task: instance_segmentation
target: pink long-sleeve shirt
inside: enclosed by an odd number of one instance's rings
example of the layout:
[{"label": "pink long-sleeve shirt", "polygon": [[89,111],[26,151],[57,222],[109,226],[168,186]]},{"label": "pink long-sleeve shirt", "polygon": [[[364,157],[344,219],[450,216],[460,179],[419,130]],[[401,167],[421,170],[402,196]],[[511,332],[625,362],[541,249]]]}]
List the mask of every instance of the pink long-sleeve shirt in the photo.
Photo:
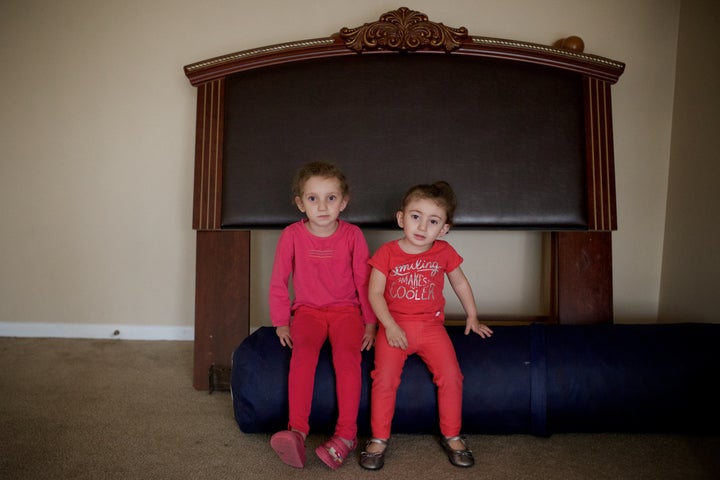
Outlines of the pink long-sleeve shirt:
[{"label": "pink long-sleeve shirt", "polygon": [[[341,220],[336,231],[330,237],[318,237],[309,232],[305,225],[306,219],[290,225],[283,230],[277,244],[269,289],[269,301],[271,321],[274,327],[289,325],[292,312],[300,306],[320,307],[353,305],[360,307],[362,317],[365,324],[375,324],[377,321],[368,300],[368,286],[370,267],[368,263],[369,251],[366,241],[359,227]],[[289,280],[291,276],[294,293],[294,300],[289,297]]]}]

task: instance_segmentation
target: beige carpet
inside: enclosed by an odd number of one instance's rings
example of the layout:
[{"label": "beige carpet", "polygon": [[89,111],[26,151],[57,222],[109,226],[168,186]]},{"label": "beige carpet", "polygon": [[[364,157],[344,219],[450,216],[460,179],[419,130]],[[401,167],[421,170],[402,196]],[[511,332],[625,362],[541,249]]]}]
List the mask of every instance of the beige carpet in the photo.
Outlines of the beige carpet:
[{"label": "beige carpet", "polygon": [[464,470],[451,466],[432,436],[404,435],[395,437],[388,453],[385,468],[378,472],[363,471],[354,460],[334,473],[322,464],[311,451],[324,439],[314,434],[308,439],[309,460],[305,470],[294,469],[281,463],[269,446],[269,434],[242,434],[234,420],[230,394],[199,392],[192,388],[192,342],[0,338],[0,479],[295,479],[455,479],[472,478],[503,479],[720,479],[720,436],[702,437],[675,435],[589,434],[557,434],[547,439],[523,435],[496,436],[472,435],[468,437],[477,459],[476,467]]}]

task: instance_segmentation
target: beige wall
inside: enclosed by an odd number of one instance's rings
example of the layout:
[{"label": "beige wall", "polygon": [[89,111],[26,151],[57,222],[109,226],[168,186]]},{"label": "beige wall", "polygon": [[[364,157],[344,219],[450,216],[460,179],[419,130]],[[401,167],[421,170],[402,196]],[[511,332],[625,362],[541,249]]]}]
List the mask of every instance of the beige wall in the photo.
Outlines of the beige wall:
[{"label": "beige wall", "polygon": [[720,45],[717,34],[717,27],[720,20],[720,3],[715,0],[695,0],[682,3],[678,48],[678,69],[676,81],[667,214],[659,315],[661,322],[692,321],[718,323],[720,307],[720,221],[717,211],[720,182],[720,96],[717,85],[720,74]]},{"label": "beige wall", "polygon": [[[270,44],[331,35],[344,26],[357,26],[399,6],[388,1],[284,0],[249,1],[133,0],[120,2],[4,0],[0,17],[0,181],[0,266],[0,333],[44,332],[61,325],[66,333],[99,332],[98,337],[137,327],[157,327],[162,332],[192,328],[194,312],[194,235],[191,225],[195,90],[183,75],[182,66],[209,57]],[[448,26],[466,26],[471,34],[549,44],[572,33],[584,37],[587,52],[626,62],[627,70],[613,90],[619,231],[613,235],[616,319],[620,322],[653,322],[657,320],[669,165],[679,0],[573,0],[537,1],[417,0],[406,5]],[[545,307],[540,290],[542,234],[495,232],[455,232],[449,237],[466,258],[465,269],[475,287],[481,312],[535,313]],[[255,324],[263,323],[266,310],[264,288],[275,232],[260,232],[255,236],[253,310]],[[369,240],[375,246],[397,232],[371,233]]]}]

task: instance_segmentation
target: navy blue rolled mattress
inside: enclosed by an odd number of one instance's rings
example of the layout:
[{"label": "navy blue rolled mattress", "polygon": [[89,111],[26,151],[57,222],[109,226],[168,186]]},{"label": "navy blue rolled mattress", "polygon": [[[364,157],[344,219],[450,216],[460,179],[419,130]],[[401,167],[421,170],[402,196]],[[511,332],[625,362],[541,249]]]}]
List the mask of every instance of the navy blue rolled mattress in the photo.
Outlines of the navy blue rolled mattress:
[{"label": "navy blue rolled mattress", "polygon": [[[683,323],[642,325],[556,325],[494,326],[494,336],[485,340],[476,335],[464,336],[463,327],[447,326],[464,375],[463,434],[506,434],[523,433],[543,436],[564,432],[665,432],[717,434],[720,430],[720,396],[716,383],[720,375],[720,324]],[[261,327],[243,341],[232,355],[231,390],[234,414],[239,427],[245,433],[275,432],[287,427],[287,378],[291,351],[281,346],[273,327]],[[413,354],[404,367],[393,426],[393,433],[438,433],[436,389],[423,362]],[[318,363],[310,422],[313,432],[332,433],[337,413],[334,376],[329,345],[324,346]],[[360,434],[369,435],[371,372],[374,360],[371,352],[363,352],[362,370],[363,382],[358,424]]]}]

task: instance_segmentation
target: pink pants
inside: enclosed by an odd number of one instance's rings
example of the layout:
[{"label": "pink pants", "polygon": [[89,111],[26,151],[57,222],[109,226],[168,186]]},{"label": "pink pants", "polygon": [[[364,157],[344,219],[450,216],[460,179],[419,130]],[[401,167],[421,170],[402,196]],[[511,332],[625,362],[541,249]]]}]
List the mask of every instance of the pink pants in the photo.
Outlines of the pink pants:
[{"label": "pink pants", "polygon": [[427,366],[438,389],[438,403],[440,430],[445,437],[459,436],[461,428],[463,378],[453,345],[443,324],[434,319],[427,321],[402,321],[398,323],[405,332],[408,340],[407,350],[389,346],[384,329],[381,324],[375,343],[375,368],[371,375],[373,379],[371,395],[371,425],[373,437],[384,439],[390,438],[392,420],[394,415],[398,388],[400,384],[402,371],[407,357],[412,354],[418,354]]},{"label": "pink pants", "polygon": [[348,439],[354,439],[357,434],[357,420],[361,391],[361,345],[365,330],[359,309],[352,306],[345,307],[329,307],[318,309],[307,307],[300,307],[295,311],[290,327],[291,336],[293,344],[288,381],[289,397],[289,428],[308,434],[310,430],[309,420],[312,404],[315,375],[320,351],[326,340],[330,340],[336,383],[336,395],[339,413],[335,431],[336,435]]}]

